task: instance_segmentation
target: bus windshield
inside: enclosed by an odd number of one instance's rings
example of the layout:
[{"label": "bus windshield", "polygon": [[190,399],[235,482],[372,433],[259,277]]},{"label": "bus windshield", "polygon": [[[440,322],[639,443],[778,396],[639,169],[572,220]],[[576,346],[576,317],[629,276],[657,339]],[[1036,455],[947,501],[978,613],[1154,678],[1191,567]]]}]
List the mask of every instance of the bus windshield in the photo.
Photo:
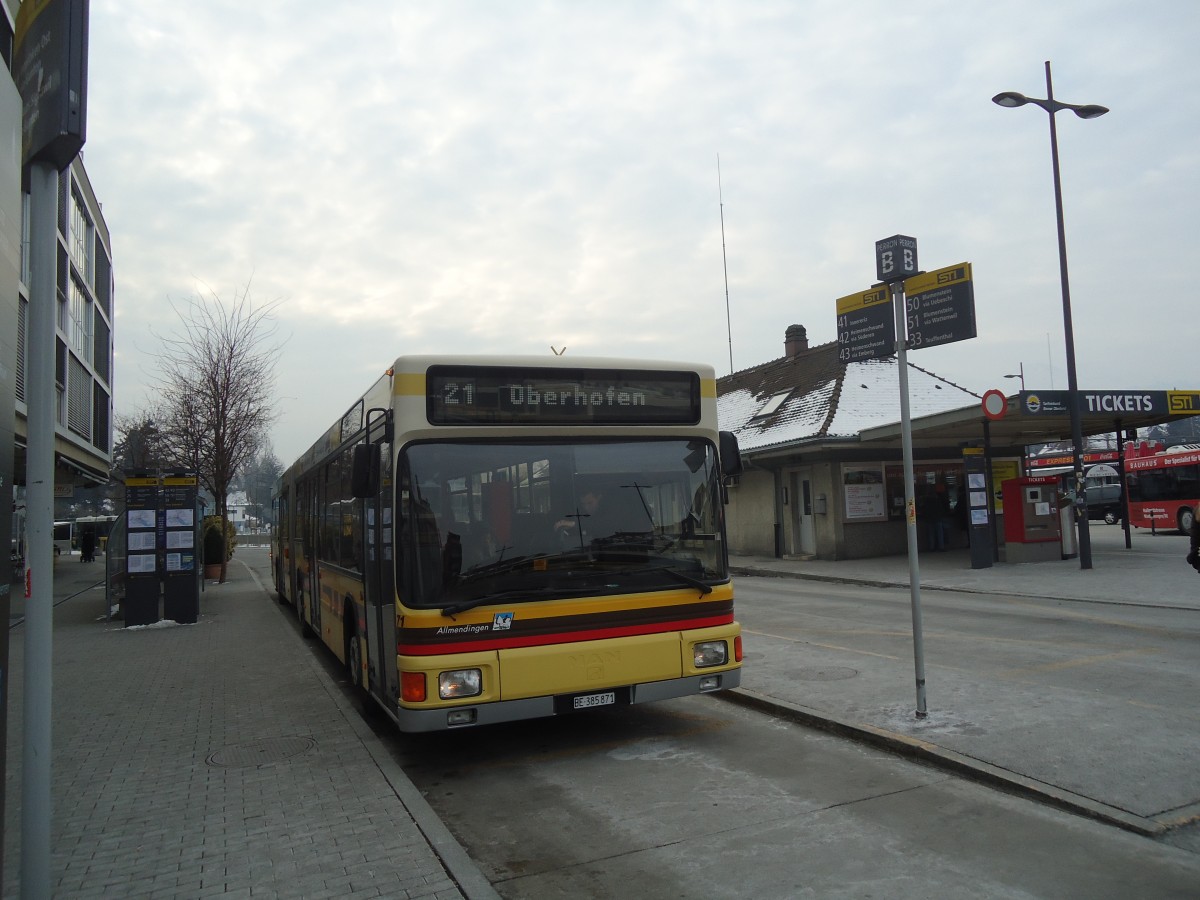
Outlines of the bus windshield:
[{"label": "bus windshield", "polygon": [[605,441],[484,443],[465,441],[410,444],[400,452],[397,483],[397,582],[402,602],[411,607],[461,609],[491,602],[515,602],[688,587],[707,593],[710,583],[727,580],[717,455],[711,442],[698,439],[651,439],[632,441]]}]

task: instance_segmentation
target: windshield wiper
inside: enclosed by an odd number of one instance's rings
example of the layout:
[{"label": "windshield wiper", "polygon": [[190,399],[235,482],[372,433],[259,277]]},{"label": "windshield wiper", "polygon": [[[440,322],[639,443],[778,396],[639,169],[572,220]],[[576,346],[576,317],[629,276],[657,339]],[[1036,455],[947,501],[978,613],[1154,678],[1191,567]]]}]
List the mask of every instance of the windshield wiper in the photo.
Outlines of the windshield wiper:
[{"label": "windshield wiper", "polygon": [[670,575],[683,583],[691,586],[697,589],[701,595],[705,595],[713,590],[712,586],[703,580],[696,578],[670,566],[657,567],[656,571],[660,571]]},{"label": "windshield wiper", "polygon": [[669,565],[661,565],[652,567],[628,569],[618,573],[609,574],[636,575],[647,573],[663,573],[669,575],[681,583],[696,588],[703,596],[713,591],[712,586],[706,582]]},{"label": "windshield wiper", "polygon": [[505,601],[511,599],[534,599],[547,597],[568,598],[603,592],[607,588],[598,586],[589,588],[576,588],[566,589],[558,587],[542,587],[527,589],[515,589],[486,594],[445,606],[440,612],[445,616],[452,616],[476,607]]},{"label": "windshield wiper", "polygon": [[459,577],[470,580],[507,573],[525,568],[533,557],[523,555],[488,563],[482,563],[471,567],[460,573]]}]

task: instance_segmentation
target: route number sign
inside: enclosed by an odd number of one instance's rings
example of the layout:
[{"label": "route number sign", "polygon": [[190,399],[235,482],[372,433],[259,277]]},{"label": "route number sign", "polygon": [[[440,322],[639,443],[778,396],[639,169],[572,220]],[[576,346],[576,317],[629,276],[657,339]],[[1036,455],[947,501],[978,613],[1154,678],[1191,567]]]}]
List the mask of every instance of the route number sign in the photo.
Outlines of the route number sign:
[{"label": "route number sign", "polygon": [[977,337],[971,263],[962,263],[957,265],[908,278],[904,283],[908,345],[909,349],[920,349]]},{"label": "route number sign", "polygon": [[895,352],[896,334],[895,318],[889,287],[883,286],[837,299],[837,332],[839,360],[844,363],[891,356]]}]

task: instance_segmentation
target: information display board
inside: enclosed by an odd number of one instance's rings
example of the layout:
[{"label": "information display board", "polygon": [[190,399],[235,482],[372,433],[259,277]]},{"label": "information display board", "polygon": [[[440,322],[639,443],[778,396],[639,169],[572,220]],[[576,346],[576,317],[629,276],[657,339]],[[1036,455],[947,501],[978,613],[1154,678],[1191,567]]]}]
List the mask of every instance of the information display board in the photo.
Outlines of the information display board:
[{"label": "information display board", "polygon": [[911,277],[904,282],[908,345],[909,349],[920,349],[977,337],[971,263],[962,263],[957,265]]},{"label": "information display board", "polygon": [[968,524],[972,569],[991,567],[994,561],[992,525],[990,515],[990,491],[988,483],[987,460],[982,448],[963,448],[964,471],[966,479],[965,489],[960,494],[957,502],[965,502],[968,506],[966,520]]},{"label": "information display board", "polygon": [[160,482],[158,477],[138,473],[126,475],[125,482],[126,521],[128,541],[126,561],[126,590],[122,610],[126,627],[151,624],[159,621],[160,586],[158,568],[158,519]]},{"label": "information display board", "polygon": [[181,623],[194,623],[198,620],[199,606],[199,568],[197,564],[197,524],[196,507],[198,479],[194,473],[179,472],[164,475],[162,481],[163,513],[163,592],[164,618]]},{"label": "information display board", "polygon": [[888,357],[894,354],[896,341],[895,320],[889,287],[883,286],[837,299],[837,332],[839,361],[846,363],[867,359]]}]

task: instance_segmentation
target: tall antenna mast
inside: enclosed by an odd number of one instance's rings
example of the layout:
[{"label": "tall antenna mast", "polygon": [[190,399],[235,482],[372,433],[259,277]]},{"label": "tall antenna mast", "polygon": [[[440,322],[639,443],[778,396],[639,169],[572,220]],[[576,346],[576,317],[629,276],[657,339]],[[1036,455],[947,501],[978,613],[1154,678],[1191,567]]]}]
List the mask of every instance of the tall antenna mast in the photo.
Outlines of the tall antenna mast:
[{"label": "tall antenna mast", "polygon": [[719,152],[717,156],[718,179],[720,212],[723,266],[724,272],[727,319],[727,331],[729,347],[730,375],[734,372],[733,358],[728,278],[723,213],[723,194],[721,180],[719,157]]}]

